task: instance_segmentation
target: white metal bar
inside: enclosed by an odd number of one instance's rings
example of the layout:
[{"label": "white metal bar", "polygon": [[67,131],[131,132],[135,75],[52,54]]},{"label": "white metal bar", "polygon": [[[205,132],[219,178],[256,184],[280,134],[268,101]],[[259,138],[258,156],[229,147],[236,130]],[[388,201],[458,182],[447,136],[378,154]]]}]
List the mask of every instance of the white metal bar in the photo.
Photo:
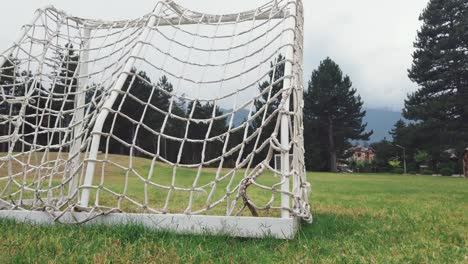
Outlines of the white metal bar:
[{"label": "white metal bar", "polygon": [[151,32],[151,28],[155,25],[158,19],[156,11],[155,11],[148,22],[146,27],[140,36],[138,41],[133,50],[130,59],[128,60],[122,73],[119,77],[113,88],[110,96],[103,105],[102,110],[97,117],[93,132],[91,147],[88,159],[89,159],[83,185],[82,195],[80,201],[80,205],[87,208],[89,204],[90,186],[92,186],[100,142],[102,130],[110,109],[112,108],[118,96],[120,91],[124,85],[128,77],[127,73],[131,71],[136,61],[136,57],[138,57],[143,49],[145,40]]},{"label": "white metal bar", "polygon": [[[181,18],[182,13],[184,13],[184,9],[179,5],[171,1],[167,1],[165,4],[178,16],[172,17],[158,17],[162,20],[158,23],[158,27],[167,26],[194,25],[201,23],[214,24],[234,23],[238,21],[238,16],[240,21],[245,21],[256,20],[256,21],[287,18],[291,13],[286,9],[281,10],[276,6],[272,7],[269,9],[262,9],[260,13],[255,10],[250,12],[246,12],[238,14],[210,15],[208,14],[194,13],[194,15],[187,17],[187,15]],[[127,25],[127,21],[97,21],[71,17],[68,18],[86,27],[94,28],[98,26],[102,27],[103,23],[110,25],[115,29],[122,28]],[[48,8],[59,13],[65,13],[53,7]],[[144,25],[136,22],[135,26],[142,26]]]},{"label": "white metal bar", "polygon": [[[166,3],[177,15],[182,16],[183,13],[193,13],[189,18],[190,19],[182,20],[182,24],[191,23],[211,23],[209,24],[218,23],[229,23],[241,21],[259,20],[282,19],[286,18],[289,14],[287,10],[283,10],[279,9],[277,4],[267,7],[267,5],[261,7],[257,9],[241,13],[235,14],[212,15],[208,14],[204,14],[187,10],[173,1],[171,0],[167,0]],[[176,18],[178,23],[179,19],[180,18]],[[164,26],[163,21],[161,21]]]},{"label": "white metal bar", "polygon": [[[164,20],[157,26],[179,25],[179,20],[181,25],[185,25],[200,24],[196,21],[199,21],[201,17],[195,16],[194,17],[179,19],[181,18],[173,18]],[[261,14],[256,16],[247,16],[243,17],[243,21],[253,20],[254,19],[259,21],[264,20],[278,19],[282,19],[288,16],[288,12],[280,12],[270,17],[270,13]],[[233,23],[237,21],[237,15],[227,15],[222,17],[222,19],[219,23],[223,24],[224,23]],[[218,16],[207,16],[200,22],[210,24],[216,23],[220,20]]]},{"label": "white metal bar", "polygon": [[[281,197],[281,205],[283,208],[291,208],[291,200],[289,195],[284,192],[290,193],[290,182],[291,180],[289,176],[290,170],[290,161],[289,157],[290,151],[288,152],[283,151],[281,154],[281,168],[282,176],[285,180],[281,187],[282,192]],[[290,97],[287,97],[282,110],[280,132],[281,136],[280,141],[283,149],[289,149],[290,138],[289,131],[289,118],[288,114],[290,110]],[[285,70],[284,75],[289,77],[284,79],[283,88],[287,89],[291,89],[293,84],[292,80],[293,72],[293,66],[292,62],[294,59],[294,48],[292,45],[287,47],[285,53]],[[296,7],[295,4],[290,4],[290,11],[292,15],[286,23],[290,23],[292,28],[295,29],[296,25],[296,21],[294,17]],[[287,31],[287,43],[295,43],[295,35],[294,31]],[[290,211],[283,209],[281,214],[282,218],[290,218]]]},{"label": "white metal bar", "polygon": [[73,144],[69,154],[71,159],[70,173],[71,179],[69,187],[69,199],[73,196],[77,189],[78,183],[77,170],[79,166],[81,155],[82,136],[78,136],[82,133],[84,115],[85,109],[84,109],[86,97],[86,90],[89,79],[88,75],[89,73],[89,53],[91,37],[91,31],[88,27],[83,30],[83,43],[80,54],[79,75],[75,101],[75,107],[76,111],[72,122],[74,123],[73,134]]},{"label": "white metal bar", "polygon": [[[234,14],[218,15],[198,14],[189,18],[183,17],[185,18],[175,17],[171,18],[157,17],[162,19],[158,24],[158,26],[191,25],[202,23],[235,23],[238,19],[242,21],[249,21],[253,19],[260,21],[262,20],[281,19],[289,17],[291,13],[288,9],[280,10],[277,12],[271,12],[271,9],[265,9],[259,14],[255,12],[245,12],[240,14]],[[123,28],[127,25],[128,21],[101,21],[87,20],[72,16],[63,11],[60,10],[51,5],[50,5],[36,11],[37,12],[36,16],[31,23],[26,25],[21,32],[16,43],[22,40],[32,26],[37,20],[44,10],[48,10],[65,15],[69,19],[86,28],[95,28],[99,26],[102,28],[103,24],[107,24],[112,25],[112,28],[116,29]],[[173,3],[168,5],[170,5],[174,12],[178,13],[174,6],[179,6]],[[0,57],[0,68],[5,61],[2,62],[2,57]],[[143,27],[143,24],[136,24]],[[202,18],[203,16],[203,20],[199,20]],[[8,49],[5,53],[9,51]]]},{"label": "white metal bar", "polygon": [[[182,234],[223,235],[238,237],[261,238],[270,237],[278,239],[294,239],[299,226],[298,220],[294,218],[285,219],[277,218],[234,217],[193,215],[188,215],[128,214],[108,214],[110,215],[97,217],[85,224],[90,225],[125,225],[129,224],[136,225],[141,225],[149,229],[161,231],[167,231]],[[58,222],[71,224],[86,220],[94,216],[89,213],[66,213],[56,222],[47,212],[33,211],[20,211],[4,210],[0,212],[0,218],[35,224],[48,225],[55,224]],[[55,213],[58,217],[59,212]]]},{"label": "white metal bar", "polygon": [[[171,18],[162,18],[157,27],[174,26],[197,25],[201,17],[193,16],[194,17],[186,18],[175,17]],[[276,19],[283,19],[289,16],[290,12],[285,11],[272,15],[270,18],[269,14],[261,14],[255,17],[257,21]],[[236,22],[236,15],[227,15],[225,18],[224,15],[220,24],[227,24]],[[73,20],[76,22],[84,26],[94,28],[103,25],[93,22],[85,21],[81,20],[77,21]],[[219,18],[215,16],[209,16],[201,22],[206,24],[213,23],[217,23]],[[117,29],[124,28],[126,24],[122,21],[121,23],[117,22],[108,22],[112,27],[113,29]],[[250,17],[244,17],[244,21],[248,21],[255,18],[251,15]],[[144,24],[137,23],[139,24],[135,24],[135,27],[139,26],[143,26]]]}]

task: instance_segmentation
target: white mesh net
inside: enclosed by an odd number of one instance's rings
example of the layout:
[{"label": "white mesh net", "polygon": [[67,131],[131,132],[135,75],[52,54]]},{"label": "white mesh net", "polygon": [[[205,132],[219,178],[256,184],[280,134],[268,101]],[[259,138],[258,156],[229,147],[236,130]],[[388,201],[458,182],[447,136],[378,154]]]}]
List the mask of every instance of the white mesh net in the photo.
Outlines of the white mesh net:
[{"label": "white mesh net", "polygon": [[[159,2],[153,12],[136,20],[110,22],[77,18],[51,7],[40,10],[31,24],[25,26],[18,41],[0,57],[0,210],[41,210],[49,213],[57,222],[65,212],[89,212],[89,218],[111,213],[199,214],[233,216],[294,216],[310,221],[311,217],[308,201],[308,186],[304,166],[302,114],[302,83],[303,23],[302,2],[294,0],[271,2],[251,12],[229,15],[208,15],[189,11],[170,1]],[[275,168],[275,155],[282,156],[280,170]]]}]

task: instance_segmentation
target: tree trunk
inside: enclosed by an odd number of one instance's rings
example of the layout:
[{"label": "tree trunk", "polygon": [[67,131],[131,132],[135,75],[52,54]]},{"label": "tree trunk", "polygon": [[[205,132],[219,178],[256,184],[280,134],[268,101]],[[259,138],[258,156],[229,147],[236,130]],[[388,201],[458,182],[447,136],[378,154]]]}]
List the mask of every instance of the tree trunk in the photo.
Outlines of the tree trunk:
[{"label": "tree trunk", "polygon": [[333,172],[337,172],[337,156],[335,146],[333,129],[333,125],[331,117],[328,117],[329,124],[328,129],[329,148],[330,158],[330,171]]},{"label": "tree trunk", "polygon": [[167,150],[167,138],[164,137],[164,156],[165,154],[164,158],[168,159]]},{"label": "tree trunk", "polygon": [[463,159],[464,175],[465,178],[468,179],[468,151],[465,151],[465,153]]},{"label": "tree trunk", "polygon": [[[8,152],[8,145],[10,144],[6,143],[2,143],[1,145],[0,143],[0,152]],[[9,136],[7,125],[4,125],[2,131],[3,129],[3,135],[7,135]]]}]

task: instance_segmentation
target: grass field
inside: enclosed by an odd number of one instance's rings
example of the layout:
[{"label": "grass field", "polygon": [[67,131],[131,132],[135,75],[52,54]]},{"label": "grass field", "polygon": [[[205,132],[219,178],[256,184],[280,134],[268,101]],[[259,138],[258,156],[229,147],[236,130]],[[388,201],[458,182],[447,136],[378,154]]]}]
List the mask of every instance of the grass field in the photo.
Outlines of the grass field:
[{"label": "grass field", "polygon": [[41,227],[0,220],[0,263],[36,262],[41,263],[82,263],[86,262],[105,263],[177,263],[181,262],[206,263],[277,263],[303,262],[308,263],[404,263],[468,263],[468,180],[439,177],[382,175],[348,175],[309,173],[309,179],[314,187],[311,199],[315,220],[312,225],[303,225],[296,239],[291,241],[246,239],[223,237],[185,236],[149,231],[137,226],[105,227],[101,226],[89,227],[63,226]]},{"label": "grass field", "polygon": [[[143,158],[132,158],[131,163],[128,156],[116,155],[99,155],[98,160],[105,160],[104,166],[100,161],[96,167],[93,185],[103,187],[99,192],[99,206],[118,208],[125,212],[132,213],[152,213],[140,206],[146,203],[149,208],[174,214],[183,214],[188,207],[191,194],[190,190],[196,180],[196,187],[201,190],[193,192],[192,198],[191,213],[206,209],[208,205],[212,205],[220,201],[224,201],[208,211],[210,215],[226,215],[227,205],[232,203],[224,202],[227,188],[232,191],[231,198],[236,196],[237,192],[236,186],[243,180],[246,172],[244,169],[238,170],[224,168],[219,171],[219,182],[213,185],[219,169],[203,167],[197,180],[198,169],[191,168],[177,167],[175,179],[173,179],[174,167],[169,165]],[[46,161],[41,168],[25,168],[16,160],[12,162],[12,173],[18,185],[12,184],[8,185],[9,179],[7,161],[4,166],[0,166],[0,191],[8,186],[8,194],[15,194],[10,197],[5,196],[7,200],[31,199],[35,197],[34,189],[49,190],[49,186],[59,187],[63,180],[64,166],[54,166],[57,159],[59,164],[63,164],[68,157],[68,153],[56,154],[58,153],[35,153],[31,157],[17,153],[17,159],[26,164],[39,165],[44,156]],[[271,190],[266,190],[252,184],[248,189],[248,195],[259,207],[265,207],[270,201],[273,195]],[[255,182],[268,187],[276,186],[280,189],[281,178],[277,177],[267,169]],[[263,216],[279,217],[280,210],[262,210],[257,212]],[[52,196],[59,197],[61,190],[68,191],[68,184],[61,188],[55,188],[52,192]],[[276,193],[272,206],[280,207],[280,195]],[[92,189],[90,201],[95,202],[97,191]],[[239,202],[234,208],[234,213],[240,210],[244,205]],[[153,183],[163,187],[147,184],[145,185],[145,180],[150,178]],[[33,189],[22,191],[21,184],[23,183]],[[241,215],[250,216],[250,212],[246,209]],[[179,189],[169,191],[168,187],[173,185]],[[41,193],[43,199],[47,198],[47,192]],[[24,177],[22,173],[32,169]],[[102,171],[106,172],[103,178]],[[126,198],[115,195],[119,194]],[[248,174],[253,171],[249,169]],[[209,198],[212,191],[211,200]],[[39,182],[38,178],[42,178]]]}]

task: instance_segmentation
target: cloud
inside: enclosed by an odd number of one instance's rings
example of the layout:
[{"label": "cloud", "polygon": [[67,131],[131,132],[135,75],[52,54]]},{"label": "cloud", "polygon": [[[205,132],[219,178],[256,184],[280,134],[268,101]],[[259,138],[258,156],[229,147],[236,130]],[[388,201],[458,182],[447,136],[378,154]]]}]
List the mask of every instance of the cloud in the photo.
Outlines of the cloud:
[{"label": "cloud", "polygon": [[[411,64],[412,44],[415,39],[416,32],[420,26],[418,19],[419,14],[427,4],[428,0],[360,0],[348,1],[344,0],[310,1],[305,0],[305,79],[309,79],[311,71],[316,68],[321,60],[329,56],[341,65],[343,72],[350,76],[363,99],[367,107],[399,110],[403,105],[403,101],[408,93],[414,91],[417,87],[407,78],[407,70]],[[105,19],[125,19],[138,17],[152,10],[155,1],[98,0],[82,0],[78,1],[62,0],[24,0],[20,1],[7,1],[2,7],[6,9],[0,18],[0,50],[6,49],[12,42],[21,25],[29,21],[35,9],[48,4],[53,4],[57,7],[78,16]],[[180,4],[197,11],[211,13],[233,13],[255,8],[265,2],[264,0],[238,0],[234,1],[216,0],[178,0]]]}]

